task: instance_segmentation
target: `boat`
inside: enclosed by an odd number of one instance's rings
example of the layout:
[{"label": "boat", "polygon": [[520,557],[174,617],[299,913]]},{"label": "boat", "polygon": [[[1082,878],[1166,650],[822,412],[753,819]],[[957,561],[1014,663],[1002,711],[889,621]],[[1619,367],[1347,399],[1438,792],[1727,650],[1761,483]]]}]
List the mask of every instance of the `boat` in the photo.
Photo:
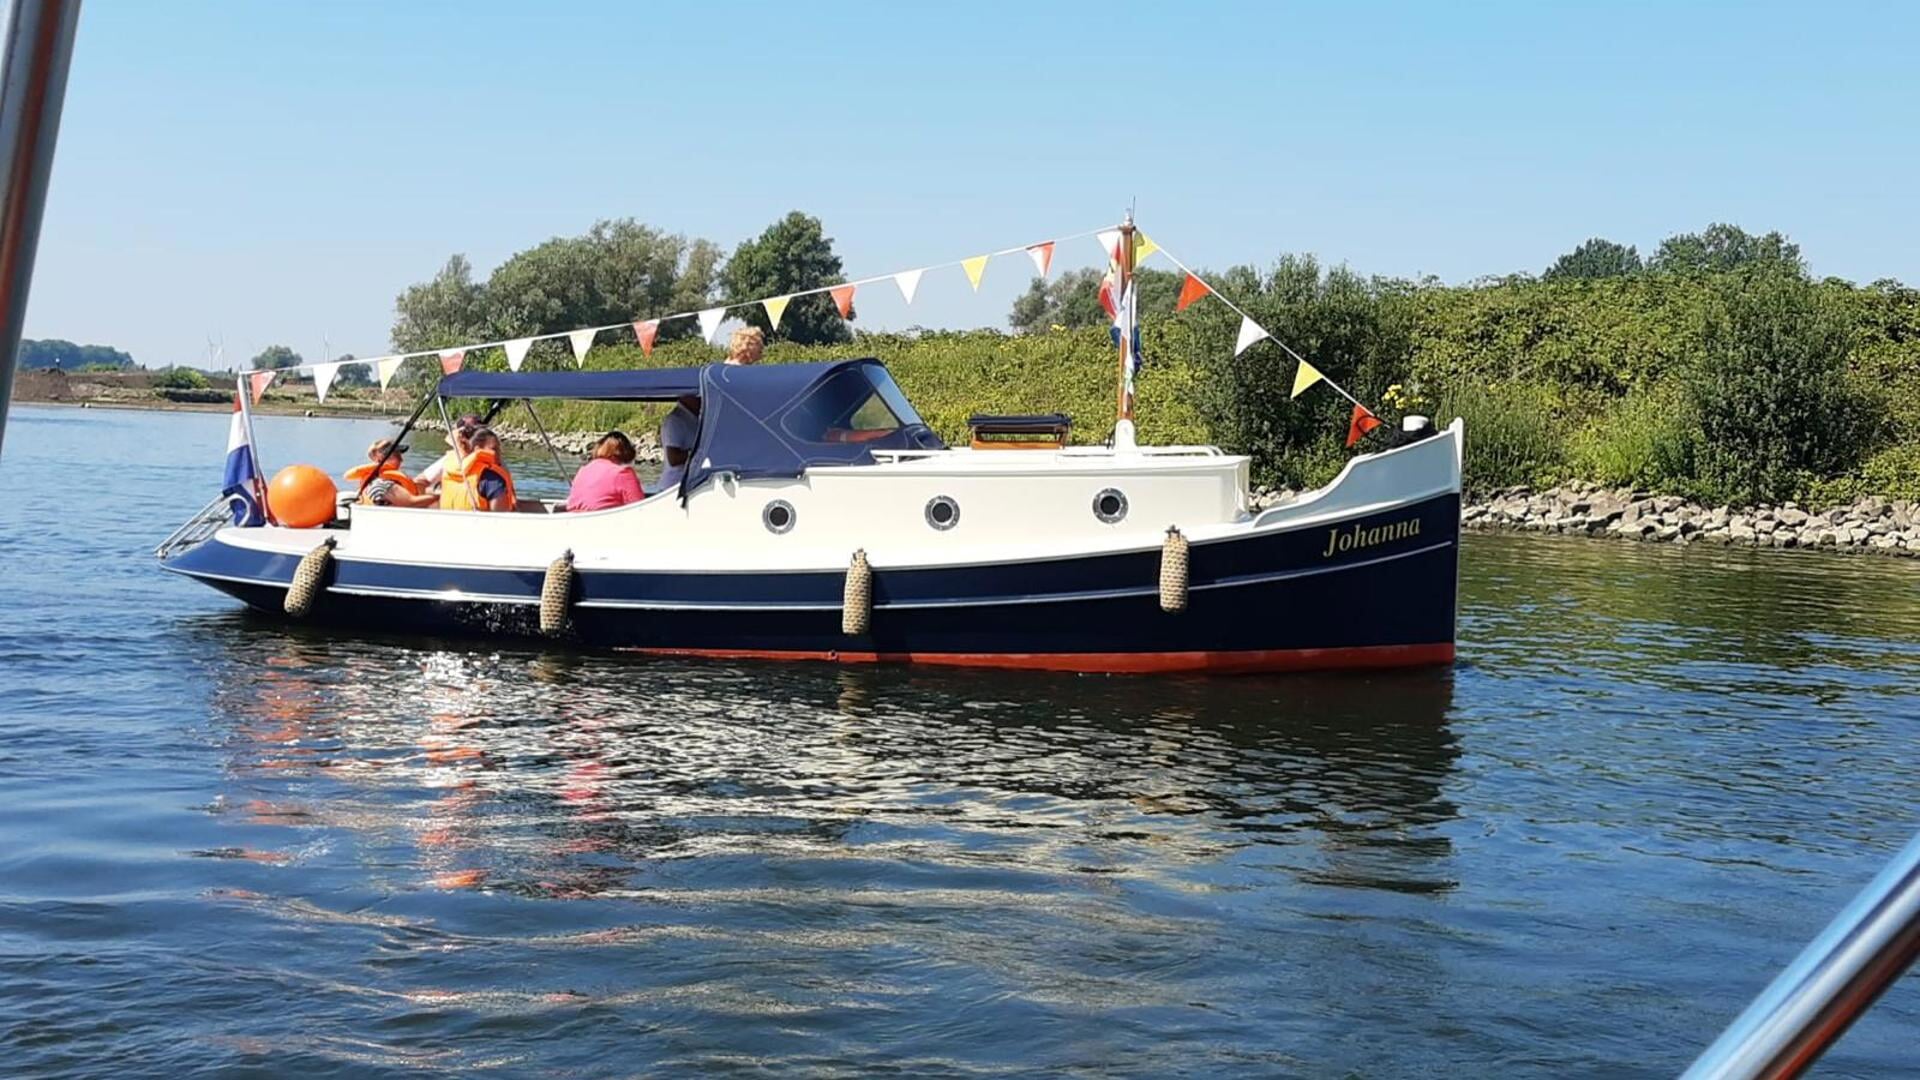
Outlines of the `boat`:
[{"label": "boat", "polygon": [[312,528],[233,523],[219,499],[160,545],[161,567],[231,594],[255,609],[331,627],[428,634],[517,636],[653,655],[936,664],[1103,673],[1235,673],[1449,664],[1454,658],[1463,427],[1419,423],[1384,449],[1354,455],[1330,484],[1262,509],[1250,498],[1248,458],[1209,446],[1136,445],[1125,355],[1114,436],[1106,445],[1070,445],[1064,417],[975,417],[970,445],[946,446],[877,359],[660,369],[498,372],[464,370],[444,375],[414,414],[456,400],[485,402],[484,414],[550,399],[701,404],[697,441],[680,484],[618,508],[569,514],[535,502],[512,514],[343,504],[335,517]]}]

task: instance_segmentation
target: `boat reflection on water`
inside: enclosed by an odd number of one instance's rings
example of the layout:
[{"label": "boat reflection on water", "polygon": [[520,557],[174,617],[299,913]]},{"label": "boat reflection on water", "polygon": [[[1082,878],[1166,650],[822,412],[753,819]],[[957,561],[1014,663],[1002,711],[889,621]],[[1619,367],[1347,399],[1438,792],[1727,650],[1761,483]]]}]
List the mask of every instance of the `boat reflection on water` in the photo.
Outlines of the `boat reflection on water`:
[{"label": "boat reflection on water", "polygon": [[1442,827],[1457,815],[1444,790],[1460,750],[1447,724],[1455,675],[1449,669],[1233,680],[1105,678],[907,668],[646,661],[597,654],[443,650],[415,639],[349,641],[282,628],[240,614],[196,619],[194,628],[233,669],[213,677],[212,722],[230,763],[229,820],[299,832],[241,850],[303,850],[372,889],[484,889],[529,896],[659,896],[661,890],[740,891],[816,877],[824,888],[894,889],[926,870],[990,866],[1042,873],[1128,874],[1161,881],[1269,879],[1278,865],[1303,883],[1422,892],[1450,889],[1451,843]]}]

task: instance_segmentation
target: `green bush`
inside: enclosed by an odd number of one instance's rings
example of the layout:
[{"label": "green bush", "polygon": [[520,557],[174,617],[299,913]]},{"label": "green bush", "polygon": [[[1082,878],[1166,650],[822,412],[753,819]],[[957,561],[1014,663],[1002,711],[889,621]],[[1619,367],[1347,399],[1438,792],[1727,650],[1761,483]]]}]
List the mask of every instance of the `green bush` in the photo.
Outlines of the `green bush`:
[{"label": "green bush", "polygon": [[1852,332],[1841,306],[1798,274],[1762,269],[1719,276],[1702,315],[1700,356],[1686,369],[1684,382],[1700,427],[1699,480],[1702,495],[1714,501],[1749,503],[1787,499],[1807,492],[1814,482],[1841,472],[1857,460],[1873,437],[1876,420],[1871,402],[1847,379],[1847,366]]},{"label": "green bush", "polygon": [[174,366],[158,372],[152,380],[152,385],[157,388],[192,390],[205,389],[210,385],[204,374],[198,370],[186,367]]},{"label": "green bush", "polygon": [[1516,485],[1550,485],[1567,478],[1568,445],[1562,416],[1563,402],[1559,389],[1542,384],[1517,382],[1486,384],[1464,383],[1439,394],[1435,414],[1444,423],[1456,417],[1465,421],[1464,484],[1472,491],[1483,491]]},{"label": "green bush", "polygon": [[1688,491],[1695,483],[1700,430],[1685,388],[1670,380],[1643,392],[1631,392],[1570,439],[1569,466],[1574,475],[1609,486],[1629,487],[1665,491]]}]

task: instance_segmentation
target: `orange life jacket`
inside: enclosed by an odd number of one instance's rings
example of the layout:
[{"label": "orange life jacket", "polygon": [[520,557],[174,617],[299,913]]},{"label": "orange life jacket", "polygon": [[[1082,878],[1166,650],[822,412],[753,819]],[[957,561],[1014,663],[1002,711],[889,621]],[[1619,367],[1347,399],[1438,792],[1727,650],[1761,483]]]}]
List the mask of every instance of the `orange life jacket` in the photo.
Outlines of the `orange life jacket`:
[{"label": "orange life jacket", "polygon": [[[414,496],[419,494],[419,488],[413,479],[388,464],[380,473],[377,479],[390,481]],[[368,477],[373,475],[374,465],[370,462],[349,469],[344,474],[344,478],[357,486],[366,481]],[[362,501],[366,498],[363,494]]]},{"label": "orange life jacket", "polygon": [[[512,476],[494,450],[475,450],[460,463],[458,481],[454,482],[454,472],[450,467],[443,481],[442,508],[448,509],[484,511],[490,509],[478,495],[478,485],[483,473],[492,472],[504,482],[504,510],[511,511],[518,507]],[[449,505],[449,492],[453,492],[453,504]]]}]

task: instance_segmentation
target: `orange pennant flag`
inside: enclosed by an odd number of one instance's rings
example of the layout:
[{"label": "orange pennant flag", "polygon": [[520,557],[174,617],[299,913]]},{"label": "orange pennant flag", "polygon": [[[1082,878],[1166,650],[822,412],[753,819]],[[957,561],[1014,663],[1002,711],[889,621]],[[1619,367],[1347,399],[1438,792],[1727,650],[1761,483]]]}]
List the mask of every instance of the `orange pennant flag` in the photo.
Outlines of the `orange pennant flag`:
[{"label": "orange pennant flag", "polygon": [[451,375],[460,371],[464,363],[465,350],[449,350],[438,353],[444,375]]},{"label": "orange pennant flag", "polygon": [[258,405],[267,387],[274,379],[277,373],[271,369],[252,373],[249,377],[251,392],[251,404]]},{"label": "orange pennant flag", "polygon": [[650,355],[657,339],[658,327],[658,320],[637,321],[632,324],[638,342],[643,350],[643,355]]},{"label": "orange pennant flag", "polygon": [[1175,311],[1183,311],[1194,302],[1211,293],[1211,289],[1201,280],[1190,273],[1185,276],[1179,295]]},{"label": "orange pennant flag", "polygon": [[1356,404],[1353,411],[1346,443],[1347,447],[1351,448],[1363,437],[1381,425],[1381,421],[1362,405]]},{"label": "orange pennant flag", "polygon": [[851,284],[837,286],[831,290],[831,295],[842,318],[847,319],[852,318],[852,303],[856,287]]}]

